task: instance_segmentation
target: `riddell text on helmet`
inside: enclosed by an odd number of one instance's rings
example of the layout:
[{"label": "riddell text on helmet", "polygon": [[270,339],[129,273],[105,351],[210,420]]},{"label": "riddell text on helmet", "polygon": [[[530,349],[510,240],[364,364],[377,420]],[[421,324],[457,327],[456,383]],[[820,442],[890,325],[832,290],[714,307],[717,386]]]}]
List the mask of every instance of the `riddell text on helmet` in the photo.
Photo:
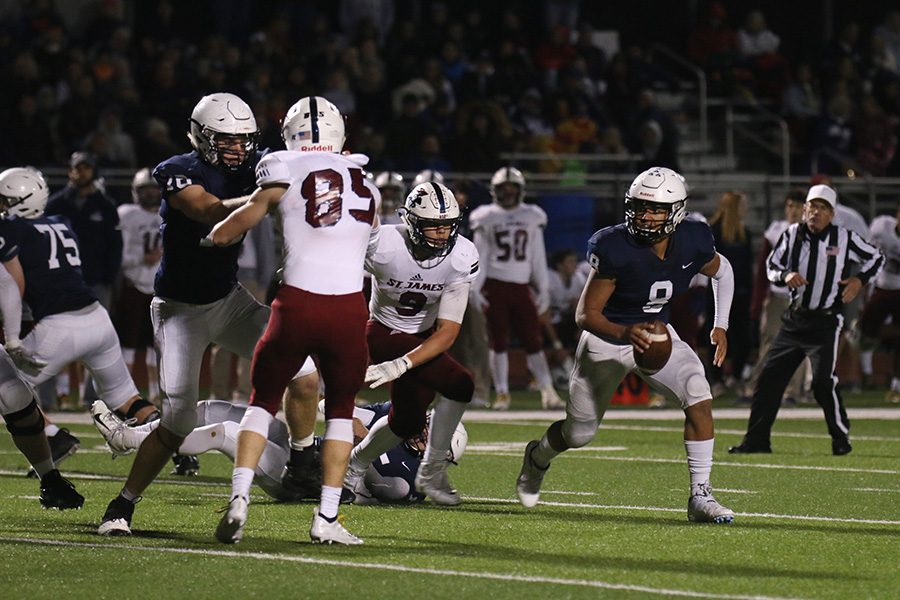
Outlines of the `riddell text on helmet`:
[{"label": "riddell text on helmet", "polygon": [[329,152],[333,152],[333,145],[329,144],[327,145],[323,145],[319,144],[321,145],[317,145],[302,147],[298,149],[301,151],[314,151]]}]

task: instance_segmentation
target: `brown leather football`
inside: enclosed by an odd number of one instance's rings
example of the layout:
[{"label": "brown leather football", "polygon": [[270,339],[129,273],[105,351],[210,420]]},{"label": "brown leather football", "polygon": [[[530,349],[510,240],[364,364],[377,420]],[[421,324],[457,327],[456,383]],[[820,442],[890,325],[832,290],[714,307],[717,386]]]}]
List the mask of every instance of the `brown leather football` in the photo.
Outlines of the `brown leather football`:
[{"label": "brown leather football", "polygon": [[665,324],[661,321],[651,321],[652,328],[651,333],[652,338],[650,347],[642,353],[634,352],[635,363],[643,370],[652,373],[658,371],[664,367],[670,357],[672,349],[672,340]]}]

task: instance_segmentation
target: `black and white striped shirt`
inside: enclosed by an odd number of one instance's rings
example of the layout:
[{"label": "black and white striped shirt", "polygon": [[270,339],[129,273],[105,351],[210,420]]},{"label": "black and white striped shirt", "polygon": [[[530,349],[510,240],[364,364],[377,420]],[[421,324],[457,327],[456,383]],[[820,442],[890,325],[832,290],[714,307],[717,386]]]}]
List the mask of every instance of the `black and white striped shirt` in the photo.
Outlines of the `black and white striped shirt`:
[{"label": "black and white striped shirt", "polygon": [[850,276],[851,263],[859,264],[859,272],[856,276],[865,284],[879,271],[884,259],[880,250],[855,233],[843,227],[831,224],[820,233],[814,235],[803,222],[788,226],[767,258],[767,276],[772,283],[784,285],[784,279],[790,272],[797,272],[808,281],[807,285],[790,289],[792,309],[823,310],[839,309],[842,304],[840,295],[841,289],[840,281]]}]

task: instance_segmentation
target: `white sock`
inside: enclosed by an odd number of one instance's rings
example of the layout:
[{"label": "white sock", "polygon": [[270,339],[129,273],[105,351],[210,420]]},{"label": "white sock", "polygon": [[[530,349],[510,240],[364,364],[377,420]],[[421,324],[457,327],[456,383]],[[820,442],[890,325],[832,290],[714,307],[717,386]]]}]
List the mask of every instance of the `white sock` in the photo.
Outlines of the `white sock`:
[{"label": "white sock", "polygon": [[291,437],[290,442],[290,448],[295,450],[300,451],[310,446],[314,443],[314,433],[310,433],[309,435],[303,438],[298,439]]},{"label": "white sock", "polygon": [[714,438],[708,440],[696,441],[685,440],[684,442],[692,486],[708,482],[710,477],[711,469],[713,462]]},{"label": "white sock", "polygon": [[35,471],[41,479],[49,472],[55,468],[52,458],[48,458],[48,459],[32,465]]},{"label": "white sock", "polygon": [[211,450],[220,450],[225,442],[225,431],[222,423],[218,423],[197,428],[192,431],[184,440],[179,448],[179,454],[188,455],[198,455]]},{"label": "white sock", "polygon": [[337,517],[339,504],[341,495],[341,487],[332,487],[323,485],[320,500],[319,512],[325,519],[332,520]]},{"label": "white sock", "polygon": [[499,352],[489,351],[489,360],[495,391],[499,394],[509,394],[508,374],[509,370],[508,356],[508,352]]},{"label": "white sock", "polygon": [[527,367],[537,382],[540,388],[552,387],[552,380],[546,358],[543,351],[532,354],[527,354],[526,359]]},{"label": "white sock", "polygon": [[403,438],[399,437],[390,429],[387,416],[380,419],[373,424],[365,438],[355,447],[351,453],[351,459],[357,466],[367,466],[384,453],[395,447],[403,441]]},{"label": "white sock", "polygon": [[54,424],[50,423],[45,426],[44,431],[48,438],[53,436],[57,434],[60,430],[60,428]]},{"label": "white sock", "polygon": [[860,352],[860,364],[862,373],[867,376],[872,376],[873,372],[873,359],[874,351],[869,350]]},{"label": "white sock", "polygon": [[900,377],[893,377],[891,383],[891,390],[894,391],[900,391]]},{"label": "white sock", "polygon": [[120,493],[123,498],[131,502],[133,502],[140,497],[138,495],[133,493],[124,486]]},{"label": "white sock", "polygon": [[423,458],[423,462],[437,462],[445,459],[450,448],[452,437],[459,423],[466,408],[466,403],[459,402],[442,397],[436,402],[429,428],[427,445]]},{"label": "white sock", "polygon": [[249,500],[249,493],[252,483],[254,475],[254,470],[247,467],[235,467],[232,474],[232,492],[231,497],[240,496]]}]

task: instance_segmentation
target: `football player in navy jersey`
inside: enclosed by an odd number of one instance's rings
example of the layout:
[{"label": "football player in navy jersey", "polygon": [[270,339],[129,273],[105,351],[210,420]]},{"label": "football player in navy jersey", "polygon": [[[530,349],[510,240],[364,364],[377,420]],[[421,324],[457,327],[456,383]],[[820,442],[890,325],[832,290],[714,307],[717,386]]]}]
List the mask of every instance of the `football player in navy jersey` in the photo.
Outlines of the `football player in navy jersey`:
[{"label": "football player in navy jersey", "polygon": [[[246,202],[256,183],[255,169],[265,151],[257,151],[258,128],[250,107],[234,94],[216,93],[201,98],[191,114],[189,137],[194,151],[166,159],[152,172],[164,193],[160,209],[163,256],[155,278],[155,295],[150,308],[159,358],[160,386],[163,402],[162,422],[142,443],[121,493],[109,503],[98,532],[102,535],[129,535],[135,503],[196,424],[200,372],[203,354],[210,343],[215,343],[240,356],[249,359],[268,322],[270,308],[261,304],[236,281],[241,238],[225,248],[200,245],[214,225]],[[313,361],[306,361],[288,389],[286,409],[291,430],[291,462],[309,467],[309,492],[318,493],[319,480],[314,468],[313,434],[319,382]]]},{"label": "football player in navy jersey", "polygon": [[637,368],[634,355],[651,347],[651,321],[669,322],[669,300],[686,291],[693,276],[698,273],[711,277],[716,309],[710,340],[716,348],[714,362],[721,366],[727,351],[726,333],[734,283],[729,261],[716,252],[711,231],[704,222],[684,221],[688,191],[683,177],[669,168],[654,167],[638,175],[625,195],[625,223],[597,231],[588,242],[588,259],[592,267],[576,311],[576,322],[584,331],[578,344],[565,420],[552,423],[542,438],[528,443],[516,489],[523,507],[533,507],[538,501],[541,483],[552,459],[565,450],[581,447],[591,442],[617,385],[628,372],[634,372],[668,400],[679,401],[685,413],[684,441],[691,483],[687,517],[694,522],[730,523],[735,514],[714,499],[709,481],[713,457],[714,435],[710,390],[700,359],[667,323],[672,342],[671,356],[657,372]]}]

